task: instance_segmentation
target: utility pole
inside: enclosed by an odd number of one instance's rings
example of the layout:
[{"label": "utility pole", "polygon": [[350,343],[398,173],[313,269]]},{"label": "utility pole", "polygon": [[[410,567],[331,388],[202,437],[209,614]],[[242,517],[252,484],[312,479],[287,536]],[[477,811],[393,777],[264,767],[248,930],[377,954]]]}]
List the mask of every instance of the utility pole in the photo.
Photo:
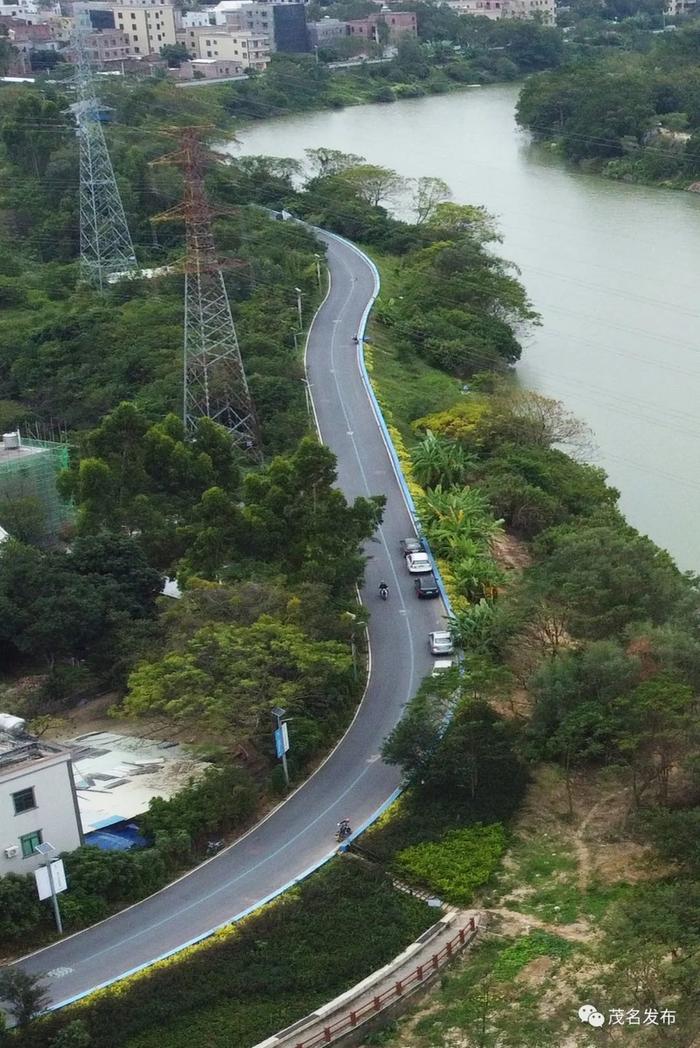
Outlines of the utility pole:
[{"label": "utility pole", "polygon": [[323,289],[322,282],[320,256],[317,252],[314,256],[316,264],[316,269],[319,291],[321,293]]},{"label": "utility pole", "polygon": [[136,275],[138,268],[124,210],[99,116],[99,104],[96,97],[85,36],[91,28],[87,11],[78,11],[72,40],[75,57],[77,98],[76,116],[80,157],[80,234],[81,272],[84,279],[102,292],[116,275]]},{"label": "utility pole", "polygon": [[205,129],[198,127],[182,127],[171,131],[179,138],[180,150],[159,159],[156,163],[171,163],[181,168],[184,182],[183,201],[155,219],[184,221],[186,230],[184,368],[183,417],[186,430],[192,434],[200,418],[207,417],[223,426],[239,446],[259,461],[261,454],[258,424],[242,361],[241,354],[222,271],[224,267],[243,264],[233,260],[224,261],[217,256],[211,225],[213,216],[224,212],[209,205],[203,177],[211,156],[201,140]]}]

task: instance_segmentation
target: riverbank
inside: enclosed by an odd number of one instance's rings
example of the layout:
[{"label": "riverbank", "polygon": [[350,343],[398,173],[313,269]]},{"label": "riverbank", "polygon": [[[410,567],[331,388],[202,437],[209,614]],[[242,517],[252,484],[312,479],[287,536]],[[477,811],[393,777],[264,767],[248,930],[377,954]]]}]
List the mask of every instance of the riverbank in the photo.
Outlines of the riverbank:
[{"label": "riverbank", "polygon": [[[607,1027],[622,1001],[633,1001],[668,1017],[643,1033],[645,1045],[661,1044],[676,1021],[686,1044],[696,1034],[697,935],[688,936],[680,968],[669,962],[669,924],[644,929],[638,919],[666,898],[683,923],[698,916],[700,897],[692,882],[696,865],[685,842],[674,851],[680,866],[668,869],[668,834],[674,821],[694,823],[700,809],[688,771],[697,749],[697,713],[691,713],[700,676],[679,674],[658,645],[663,632],[680,630],[700,656],[691,619],[681,625],[674,603],[667,605],[658,626],[638,620],[657,617],[660,606],[621,610],[622,591],[634,602],[629,582],[640,573],[647,578],[637,595],[652,581],[644,564],[671,571],[681,592],[698,599],[662,552],[630,530],[614,508],[616,496],[598,472],[553,449],[553,436],[575,442],[582,432],[553,403],[533,405],[530,394],[481,384],[464,397],[431,380],[419,349],[413,355],[385,321],[387,300],[381,296],[370,332],[371,379],[388,421],[400,425],[409,443],[402,456],[427,536],[455,590],[455,607],[465,594],[464,559],[488,530],[478,495],[485,495],[491,512],[505,520],[509,545],[493,530],[490,551],[502,570],[498,599],[463,602],[451,627],[465,649],[461,674],[441,687],[429,680],[385,748],[423,788],[435,771],[419,763],[418,748],[431,753],[431,732],[441,732],[446,699],[458,721],[461,709],[452,689],[462,689],[471,719],[484,699],[503,716],[529,758],[530,781],[522,809],[510,825],[509,844],[502,867],[474,900],[489,911],[489,935],[431,996],[385,1033],[383,1043],[409,1048],[431,1048],[446,1042],[477,1044],[486,1023],[496,1043],[589,1045],[577,1011],[581,1002],[593,1001]],[[648,742],[658,729],[656,748],[669,728],[663,695],[668,671],[676,682],[685,681],[681,706],[694,722],[693,737],[671,776],[680,814],[668,810],[661,794],[640,796],[627,734],[636,718],[643,719]],[[411,791],[363,841],[372,854],[397,862],[397,849],[422,832],[421,805],[411,805]],[[397,272],[385,258],[381,271],[391,274],[385,287],[400,313],[410,279],[405,264]],[[440,865],[437,851],[422,871],[423,884],[440,891]],[[563,515],[553,528],[541,515],[555,498]],[[433,405],[424,418],[410,418],[415,395]],[[611,732],[602,723],[617,708],[627,722]],[[655,693],[660,721],[655,730],[646,701]],[[474,736],[465,732],[461,759],[471,759]],[[629,543],[628,584],[614,577],[622,566]],[[449,883],[454,891],[461,867],[453,854]],[[651,653],[650,679],[638,659]],[[447,744],[440,762],[450,762]],[[407,376],[404,390],[396,375]],[[513,541],[521,548],[514,561]]]},{"label": "riverbank", "polygon": [[700,179],[700,113],[697,108],[693,86],[700,68],[700,47],[695,29],[691,26],[654,37],[645,52],[596,54],[555,70],[534,75],[523,87],[517,105],[517,121],[540,139],[554,142],[564,158],[607,178],[684,190]]},{"label": "riverbank", "polygon": [[632,524],[671,552],[684,570],[700,568],[700,541],[694,524],[700,514],[700,433],[695,423],[698,371],[695,330],[700,319],[691,276],[700,253],[700,198],[694,193],[663,193],[586,174],[530,141],[530,135],[517,129],[513,116],[519,88],[501,85],[459,94],[407,101],[396,107],[362,107],[272,121],[243,131],[232,155],[266,154],[303,160],[306,149],[349,147],[373,164],[394,168],[407,177],[439,176],[450,186],[455,202],[482,205],[498,218],[499,252],[514,262],[542,323],[527,333],[524,355],[516,370],[524,385],[561,401],[593,430],[594,446],[588,453],[621,492],[621,508]]}]

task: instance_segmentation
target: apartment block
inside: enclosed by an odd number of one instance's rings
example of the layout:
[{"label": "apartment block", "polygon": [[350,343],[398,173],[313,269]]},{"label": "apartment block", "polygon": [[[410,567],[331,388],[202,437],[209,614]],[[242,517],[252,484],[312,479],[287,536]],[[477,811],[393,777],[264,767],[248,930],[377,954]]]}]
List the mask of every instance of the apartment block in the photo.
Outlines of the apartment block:
[{"label": "apartment block", "polygon": [[143,56],[151,54],[159,54],[163,45],[176,43],[176,12],[174,6],[161,0],[121,0],[117,3],[112,0],[95,0],[95,2],[73,5],[87,10],[93,29],[106,31],[113,29],[125,34],[128,45],[128,56]]}]

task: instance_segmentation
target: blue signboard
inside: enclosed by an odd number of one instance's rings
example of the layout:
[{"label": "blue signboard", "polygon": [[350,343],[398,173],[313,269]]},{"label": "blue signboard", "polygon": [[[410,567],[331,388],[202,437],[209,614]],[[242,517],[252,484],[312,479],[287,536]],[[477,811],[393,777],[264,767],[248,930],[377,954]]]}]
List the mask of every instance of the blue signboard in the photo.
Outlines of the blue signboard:
[{"label": "blue signboard", "polygon": [[275,730],[274,735],[275,740],[276,756],[280,758],[289,751],[289,746],[288,729],[286,723],[282,723],[280,727]]}]

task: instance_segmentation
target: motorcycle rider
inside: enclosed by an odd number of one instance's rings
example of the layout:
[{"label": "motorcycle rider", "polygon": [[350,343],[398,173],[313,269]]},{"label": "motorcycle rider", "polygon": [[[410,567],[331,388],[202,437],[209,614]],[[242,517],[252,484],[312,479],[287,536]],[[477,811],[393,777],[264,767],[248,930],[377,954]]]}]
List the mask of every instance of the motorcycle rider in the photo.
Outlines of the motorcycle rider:
[{"label": "motorcycle rider", "polygon": [[382,599],[387,599],[388,595],[388,586],[385,581],[381,581],[379,585],[379,592]]},{"label": "motorcycle rider", "polygon": [[340,842],[352,833],[349,820],[347,818],[343,818],[338,824],[337,831],[337,837]]}]

